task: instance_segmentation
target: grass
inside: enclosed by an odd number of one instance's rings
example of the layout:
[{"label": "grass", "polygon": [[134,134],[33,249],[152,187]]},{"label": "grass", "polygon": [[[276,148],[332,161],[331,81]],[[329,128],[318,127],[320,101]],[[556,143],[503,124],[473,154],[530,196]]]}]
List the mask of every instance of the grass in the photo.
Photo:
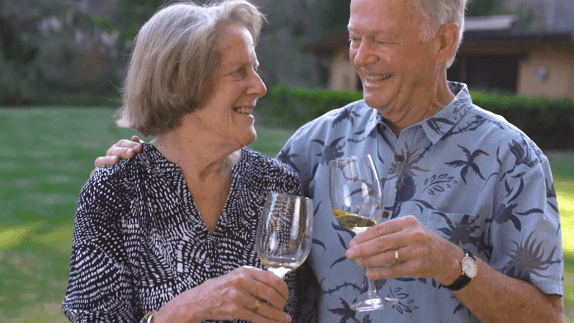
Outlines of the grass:
[{"label": "grass", "polygon": [[[128,138],[135,132],[118,128],[112,123],[113,109],[54,108],[43,108],[35,107],[26,109],[0,109],[0,310],[0,322],[67,322],[60,309],[67,283],[73,224],[77,197],[93,166],[94,159],[121,138]],[[568,322],[574,322],[574,214],[574,152],[548,152],[548,156],[552,166],[561,214],[565,255],[565,281]],[[258,140],[250,147],[274,157],[292,131],[266,129],[258,126]]]}]

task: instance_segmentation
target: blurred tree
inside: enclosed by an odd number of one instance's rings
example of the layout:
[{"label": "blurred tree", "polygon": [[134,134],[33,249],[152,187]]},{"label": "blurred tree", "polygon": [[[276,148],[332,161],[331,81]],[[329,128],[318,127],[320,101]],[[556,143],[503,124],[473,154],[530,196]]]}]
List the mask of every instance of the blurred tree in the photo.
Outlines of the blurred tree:
[{"label": "blurred tree", "polygon": [[257,50],[258,57],[261,64],[259,71],[262,78],[268,87],[283,85],[310,87],[324,86],[318,70],[317,57],[301,54],[301,49],[309,43],[307,29],[312,21],[317,21],[312,15],[312,6],[315,0],[291,0],[287,1],[267,0],[252,1],[257,3],[261,11],[266,15],[267,22],[263,27]]},{"label": "blurred tree", "polygon": [[540,30],[543,25],[542,22],[543,17],[538,13],[536,12],[534,7],[530,7],[523,5],[518,6],[512,5],[506,0],[472,0],[468,2],[466,16],[469,17],[483,16],[500,15],[517,15],[519,19],[518,23],[513,28],[513,30],[522,31]]},{"label": "blurred tree", "polygon": [[319,0],[314,5],[314,9],[316,18],[315,21],[317,21],[316,26],[319,29],[315,32],[319,38],[323,38],[345,29],[348,25],[350,14],[350,0]]},{"label": "blurred tree", "polygon": [[[0,0],[0,16],[2,35],[0,62],[0,103],[16,104],[29,102],[38,103],[47,103],[53,100],[58,101],[57,95],[76,94],[83,92],[92,92],[94,97],[115,91],[114,85],[118,80],[118,75],[115,71],[113,35],[99,27],[96,20],[81,6],[82,2],[71,0],[61,0],[57,2],[49,0]],[[91,55],[98,58],[99,70],[92,77],[84,78],[79,74],[85,70],[85,58]],[[98,65],[93,63],[90,67]]]},{"label": "blurred tree", "polygon": [[467,9],[466,16],[469,17],[480,16],[499,15],[510,14],[511,12],[507,7],[505,1],[497,0],[470,0],[467,5]]}]

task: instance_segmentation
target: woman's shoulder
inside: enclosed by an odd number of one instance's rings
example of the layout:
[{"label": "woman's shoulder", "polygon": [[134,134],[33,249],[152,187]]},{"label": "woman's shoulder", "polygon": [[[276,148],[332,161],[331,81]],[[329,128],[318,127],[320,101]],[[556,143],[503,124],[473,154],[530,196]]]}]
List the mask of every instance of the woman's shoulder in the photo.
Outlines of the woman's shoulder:
[{"label": "woman's shoulder", "polygon": [[292,167],[282,162],[261,153],[248,148],[243,148],[242,153],[242,157],[245,161],[254,170],[263,173],[272,171],[276,171],[283,172],[291,174],[295,174]]},{"label": "woman's shoulder", "polygon": [[302,194],[301,189],[301,185],[299,177],[292,167],[284,163],[258,152],[252,150],[248,148],[244,148],[242,152],[242,162],[238,163],[241,167],[237,169],[237,174],[243,178],[251,189],[258,188],[265,192],[270,191],[279,192],[283,192],[296,195]]},{"label": "woman's shoulder", "polygon": [[156,161],[157,157],[152,150],[151,145],[144,143],[142,146],[142,152],[129,159],[121,160],[116,165],[99,167],[94,173],[86,182],[82,191],[89,191],[93,194],[103,194],[106,196],[115,196],[117,197],[128,194],[138,188],[140,183],[145,181],[156,173],[157,163]]}]

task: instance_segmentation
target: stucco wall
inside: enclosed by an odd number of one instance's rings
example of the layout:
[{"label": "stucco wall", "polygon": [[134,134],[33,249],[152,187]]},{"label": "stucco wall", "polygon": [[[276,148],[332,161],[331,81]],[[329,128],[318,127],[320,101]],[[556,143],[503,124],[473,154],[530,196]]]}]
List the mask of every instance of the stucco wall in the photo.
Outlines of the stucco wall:
[{"label": "stucco wall", "polygon": [[[526,58],[522,60],[519,67],[518,84],[518,93],[529,97],[541,96],[542,95],[554,98],[560,98],[567,97],[574,100],[574,51],[563,49],[549,45],[544,46],[536,47],[530,49]],[[537,80],[537,71],[541,72],[544,68],[546,71],[546,80]]]},{"label": "stucco wall", "polygon": [[334,53],[331,67],[330,84],[331,89],[346,90],[352,91],[356,91],[357,89],[358,76],[351,64],[348,57],[348,48],[341,48]]}]

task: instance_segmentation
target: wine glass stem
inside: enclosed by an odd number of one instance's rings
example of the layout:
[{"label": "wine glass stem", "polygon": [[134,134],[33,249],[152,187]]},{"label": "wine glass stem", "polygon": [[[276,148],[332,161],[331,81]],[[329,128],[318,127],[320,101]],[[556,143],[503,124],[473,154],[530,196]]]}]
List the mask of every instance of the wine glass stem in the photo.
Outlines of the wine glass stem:
[{"label": "wine glass stem", "polygon": [[377,289],[374,281],[370,279],[366,279],[368,280],[368,293],[369,297],[378,296],[378,291]]}]

